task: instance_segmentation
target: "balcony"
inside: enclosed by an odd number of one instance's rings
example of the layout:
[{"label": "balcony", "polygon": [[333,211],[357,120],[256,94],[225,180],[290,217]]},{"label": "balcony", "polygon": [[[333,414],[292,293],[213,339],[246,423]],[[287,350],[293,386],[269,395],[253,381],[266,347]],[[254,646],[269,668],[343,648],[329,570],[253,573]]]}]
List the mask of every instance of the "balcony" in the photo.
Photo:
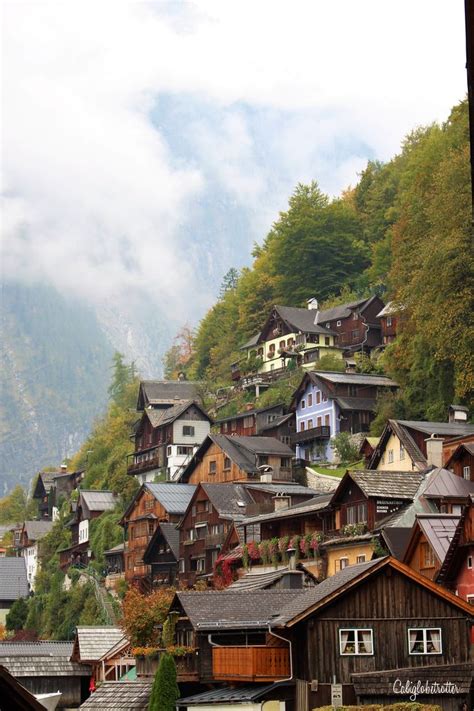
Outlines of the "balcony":
[{"label": "balcony", "polygon": [[215,534],[210,534],[205,537],[205,549],[219,547],[223,545],[225,537],[225,534],[222,532]]},{"label": "balcony", "polygon": [[290,677],[290,664],[289,649],[285,647],[268,647],[262,646],[242,647],[232,646],[230,647],[213,647],[212,652],[213,674],[214,680],[225,681],[248,681],[252,682],[265,681],[276,681]]},{"label": "balcony", "polygon": [[329,439],[331,435],[329,426],[319,426],[295,433],[291,435],[291,443],[296,444],[304,442],[307,442],[318,439]]},{"label": "balcony", "polygon": [[[195,681],[199,681],[198,670],[198,658],[195,652],[191,652],[182,656],[174,657],[177,673],[177,679],[178,683]],[[152,679],[155,675],[159,662],[160,655],[162,650],[155,656],[151,657],[137,656],[136,660],[137,676]]]},{"label": "balcony", "polygon": [[160,447],[156,447],[133,453],[127,456],[127,473],[130,475],[134,475],[151,470],[160,468],[159,451]]}]

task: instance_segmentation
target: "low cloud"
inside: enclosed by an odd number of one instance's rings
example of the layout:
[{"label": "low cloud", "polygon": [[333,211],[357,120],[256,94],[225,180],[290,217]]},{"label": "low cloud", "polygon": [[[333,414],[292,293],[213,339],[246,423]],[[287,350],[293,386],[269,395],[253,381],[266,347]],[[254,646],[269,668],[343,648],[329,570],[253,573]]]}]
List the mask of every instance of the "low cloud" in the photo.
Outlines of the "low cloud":
[{"label": "low cloud", "polygon": [[[404,0],[391,6],[378,0],[319,2],[224,2],[217,0],[190,3],[88,2],[4,2],[4,72],[3,147],[4,205],[3,274],[30,281],[45,280],[59,288],[71,289],[92,302],[124,297],[130,289],[142,291],[179,322],[199,316],[214,298],[222,272],[247,259],[252,241],[262,238],[298,180],[318,179],[323,189],[334,195],[352,182],[369,157],[389,159],[405,133],[418,124],[446,118],[449,109],[465,92],[462,3]],[[210,236],[205,259],[199,255],[202,236],[193,228],[197,205],[207,203],[216,189],[253,218],[241,245],[229,247],[233,226],[224,224]],[[166,96],[169,102],[198,108],[188,121],[181,117],[174,134],[170,117],[161,125],[159,99]],[[200,105],[213,109],[200,115]]]}]

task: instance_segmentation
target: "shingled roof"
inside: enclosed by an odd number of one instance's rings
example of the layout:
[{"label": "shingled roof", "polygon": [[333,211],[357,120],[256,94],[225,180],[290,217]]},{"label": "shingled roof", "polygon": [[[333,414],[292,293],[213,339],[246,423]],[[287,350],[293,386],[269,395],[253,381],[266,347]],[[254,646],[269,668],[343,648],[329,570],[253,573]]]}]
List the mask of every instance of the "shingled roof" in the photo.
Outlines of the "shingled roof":
[{"label": "shingled roof", "polygon": [[196,487],[193,485],[167,482],[165,483],[147,483],[143,485],[162,505],[167,512],[171,514],[183,514],[186,510],[193,495]]},{"label": "shingled roof", "polygon": [[339,494],[346,486],[348,477],[354,481],[367,497],[377,497],[401,499],[412,501],[416,494],[423,479],[423,475],[419,472],[393,471],[367,470],[359,470],[355,471],[348,471],[341,481],[332,498],[336,500]]},{"label": "shingled roof", "polygon": [[226,703],[227,704],[237,704],[256,701],[268,694],[281,687],[282,683],[273,683],[269,685],[256,685],[245,687],[241,687],[232,688],[226,687],[210,690],[184,698],[180,699],[176,702],[177,706],[182,707],[190,705],[205,705]]},{"label": "shingled roof", "polygon": [[160,522],[156,528],[154,533],[150,540],[144,553],[143,554],[143,559],[145,563],[149,564],[153,563],[157,541],[162,537],[164,538],[170,548],[172,554],[176,560],[179,560],[179,552],[180,532],[175,523],[170,523]]},{"label": "shingled roof", "polygon": [[338,335],[322,325],[321,313],[313,309],[294,307],[275,305],[274,308],[280,317],[292,331],[315,334],[334,335]]},{"label": "shingled roof", "polygon": [[429,543],[440,563],[443,563],[461,516],[446,514],[419,514],[417,517],[417,524]]},{"label": "shingled roof", "polygon": [[375,374],[351,373],[320,371],[315,370],[310,373],[316,376],[320,379],[333,383],[338,384],[372,385],[379,387],[398,387],[397,383],[388,377]]},{"label": "shingled roof", "polygon": [[184,400],[170,407],[158,409],[148,408],[144,411],[154,429],[155,428],[171,424],[187,411],[192,406],[196,407],[203,415],[207,419],[211,421],[210,416],[205,411],[199,403],[194,400]]},{"label": "shingled roof", "polygon": [[113,510],[117,502],[117,497],[112,491],[102,490],[92,490],[80,489],[80,501],[87,507],[88,511],[104,511]]},{"label": "shingled roof", "polygon": [[39,656],[30,655],[25,657],[16,656],[8,657],[2,657],[1,662],[14,677],[73,677],[82,676],[89,677],[91,674],[91,667],[80,663],[71,661],[64,657],[43,655]]},{"label": "shingled roof", "polygon": [[319,311],[319,323],[325,323],[337,319],[343,319],[350,316],[355,308],[362,312],[375,297],[373,297],[362,298],[355,301],[324,310]]},{"label": "shingled roof", "polygon": [[246,518],[242,522],[243,526],[252,524],[304,516],[327,508],[332,497],[332,493],[317,496],[305,502],[271,512]]},{"label": "shingled roof", "polygon": [[36,520],[32,521],[24,521],[24,529],[26,532],[29,541],[33,542],[39,540],[49,533],[53,525],[53,521],[43,520]]},{"label": "shingled roof", "polygon": [[212,483],[202,482],[201,487],[206,493],[213,506],[219,514],[219,517],[235,519],[244,517],[247,505],[254,503],[254,500],[246,487],[241,484],[232,482],[224,483]]},{"label": "shingled roof", "polygon": [[474,483],[454,474],[446,468],[435,468],[432,473],[429,484],[424,491],[424,496],[431,499],[440,498],[467,498],[474,493]]},{"label": "shingled roof", "polygon": [[198,384],[190,381],[174,381],[154,380],[152,381],[142,381],[140,384],[138,397],[137,410],[142,410],[148,405],[154,406],[173,405],[178,401],[199,399],[198,394]]},{"label": "shingled roof", "polygon": [[0,558],[0,601],[12,601],[23,597],[27,597],[29,592],[26,567],[26,559],[22,556],[20,557],[8,557]]},{"label": "shingled roof", "polygon": [[95,709],[101,711],[145,711],[148,707],[152,686],[152,681],[148,681],[136,680],[138,681],[106,682],[102,683],[98,688],[79,708],[84,710]]},{"label": "shingled roof", "polygon": [[78,626],[76,629],[76,636],[74,644],[73,659],[83,662],[97,662],[110,650],[119,642],[124,639],[124,634],[122,629],[118,627],[108,626]]},{"label": "shingled roof", "polygon": [[301,590],[255,590],[250,593],[242,591],[233,591],[228,589],[222,592],[216,591],[192,592],[178,592],[176,596],[195,630],[211,630],[229,628],[267,628],[277,614],[301,596]]},{"label": "shingled roof", "polygon": [[43,656],[64,657],[70,659],[73,649],[73,641],[63,641],[39,640],[28,642],[24,641],[20,642],[14,642],[4,641],[0,642],[0,657],[9,657],[20,656],[24,657],[31,656],[39,657]]}]

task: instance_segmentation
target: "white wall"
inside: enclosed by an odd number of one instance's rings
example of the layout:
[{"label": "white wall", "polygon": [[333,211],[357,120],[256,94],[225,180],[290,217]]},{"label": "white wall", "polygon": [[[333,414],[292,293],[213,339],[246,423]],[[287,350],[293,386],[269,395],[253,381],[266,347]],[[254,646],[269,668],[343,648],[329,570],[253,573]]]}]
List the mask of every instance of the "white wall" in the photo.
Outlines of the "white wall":
[{"label": "white wall", "polygon": [[89,522],[88,520],[84,520],[79,522],[79,543],[81,543],[88,542],[89,538]]},{"label": "white wall", "polygon": [[[206,420],[192,420],[178,419],[173,424],[173,444],[181,444],[186,445],[201,444],[209,433],[210,431],[210,423]],[[183,426],[189,426],[194,427],[194,435],[183,435]]]}]

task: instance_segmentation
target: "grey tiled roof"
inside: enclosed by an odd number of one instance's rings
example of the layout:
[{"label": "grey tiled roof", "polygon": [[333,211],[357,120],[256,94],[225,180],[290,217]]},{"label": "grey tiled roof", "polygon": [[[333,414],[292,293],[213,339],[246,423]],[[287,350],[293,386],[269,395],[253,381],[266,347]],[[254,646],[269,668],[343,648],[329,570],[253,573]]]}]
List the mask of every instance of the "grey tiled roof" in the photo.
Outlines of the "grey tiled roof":
[{"label": "grey tiled roof", "polygon": [[352,471],[348,473],[352,479],[368,497],[380,497],[413,500],[423,479],[423,475],[418,472],[394,471],[366,470]]},{"label": "grey tiled roof", "polygon": [[301,578],[303,574],[299,571],[290,571],[288,567],[284,567],[279,569],[268,571],[264,573],[246,573],[241,577],[230,585],[226,590],[241,591],[263,590],[271,587],[283,577],[289,575],[299,576]]},{"label": "grey tiled roof", "polygon": [[211,630],[227,628],[267,628],[277,614],[288,605],[292,604],[301,594],[301,590],[255,590],[250,593],[246,592],[234,591],[228,589],[222,592],[216,591],[194,592],[178,592],[177,596],[183,607],[193,627],[198,630]]},{"label": "grey tiled roof", "polygon": [[343,397],[338,397],[334,398],[341,410],[351,410],[372,411],[376,411],[376,398]]},{"label": "grey tiled roof", "polygon": [[106,682],[102,683],[98,688],[80,707],[80,709],[96,709],[102,711],[114,711],[119,709],[122,711],[145,711],[148,707],[149,699],[152,687],[152,681],[139,681]]},{"label": "grey tiled roof", "polygon": [[186,510],[193,495],[195,490],[195,485],[166,482],[167,483],[148,483],[144,485],[157,501],[159,501],[167,512],[171,514],[183,514]]},{"label": "grey tiled roof", "polygon": [[281,306],[277,305],[274,307],[280,316],[292,329],[306,333],[323,334],[335,334],[335,332],[331,331],[322,324],[321,313],[313,309],[295,307]]},{"label": "grey tiled roof", "polygon": [[347,567],[332,576],[327,578],[315,587],[300,593],[299,597],[292,601],[283,608],[274,620],[274,625],[283,625],[315,605],[324,601],[325,598],[335,593],[340,589],[357,578],[360,575],[370,570],[374,567],[380,564],[382,559],[379,558],[371,561]]},{"label": "grey tiled roof", "polygon": [[53,521],[41,520],[37,521],[25,521],[24,525],[29,541],[35,541],[39,540],[45,536],[51,529],[53,525]]},{"label": "grey tiled roof", "polygon": [[90,490],[80,489],[80,497],[90,511],[105,511],[112,510],[115,506],[117,502],[117,498],[112,491],[102,490]]},{"label": "grey tiled roof", "polygon": [[346,318],[351,315],[352,309],[365,305],[372,297],[364,298],[345,304],[328,309],[319,312],[319,322],[322,323],[337,319],[341,319]]},{"label": "grey tiled roof", "polygon": [[405,427],[408,427],[424,433],[429,436],[433,434],[451,436],[469,434],[474,434],[474,424],[450,422],[411,421],[397,420],[398,423]]},{"label": "grey tiled roof", "polygon": [[97,661],[103,657],[108,651],[124,638],[124,633],[122,629],[118,627],[108,626],[77,626],[76,633],[78,642],[80,659],[86,662]]},{"label": "grey tiled roof", "polygon": [[403,560],[404,553],[411,534],[412,527],[385,527],[381,533],[383,543],[393,557],[400,561]]},{"label": "grey tiled roof", "polygon": [[467,498],[470,494],[474,494],[474,483],[456,475],[444,468],[437,468],[432,471],[429,483],[424,492],[425,498],[436,498],[440,497],[447,498]]},{"label": "grey tiled roof", "polygon": [[230,483],[211,483],[203,482],[201,485],[207,495],[213,506],[221,516],[235,518],[233,517],[242,518],[245,514],[247,505],[254,503],[253,499],[246,488],[241,484],[229,482]]},{"label": "grey tiled roof", "polygon": [[256,345],[257,345],[258,341],[260,337],[260,332],[256,333],[258,334],[255,334],[247,341],[238,348],[242,350],[250,348]]},{"label": "grey tiled roof", "polygon": [[319,378],[335,384],[345,384],[368,385],[392,387],[396,387],[397,383],[390,378],[385,376],[377,375],[354,373],[349,373],[322,371],[311,371],[311,373],[318,376]]},{"label": "grey tiled roof", "polygon": [[245,482],[244,484],[247,489],[263,491],[276,495],[278,494],[307,496],[309,500],[312,497],[317,496],[320,492],[312,488],[304,486],[295,482],[290,483],[280,482],[265,483],[263,482]]},{"label": "grey tiled roof", "polygon": [[0,558],[0,601],[15,600],[28,595],[29,591],[27,578],[26,563],[24,556],[20,557],[8,557]]},{"label": "grey tiled roof", "polygon": [[14,677],[64,677],[91,676],[91,667],[76,662],[72,662],[63,657],[41,655],[43,656],[31,656],[23,657],[19,656],[5,657],[1,657],[1,664],[7,668]]},{"label": "grey tiled roof", "polygon": [[172,403],[176,400],[192,400],[196,398],[198,394],[196,383],[189,381],[141,381],[140,386],[145,393],[147,399],[150,404],[161,404]]},{"label": "grey tiled roof", "polygon": [[327,508],[332,497],[332,494],[323,494],[307,501],[296,505],[268,513],[246,518],[242,522],[243,525],[292,518],[296,516],[301,516]]},{"label": "grey tiled roof", "polygon": [[218,689],[214,689],[177,700],[177,706],[200,705],[205,705],[219,703],[236,703],[251,702],[257,700],[266,694],[279,687],[279,684],[272,684],[268,685],[257,685],[233,688],[225,687]]},{"label": "grey tiled roof", "polygon": [[10,642],[6,641],[0,642],[0,657],[6,657],[23,656],[21,657],[33,656],[37,657],[44,656],[64,657],[69,659],[73,650],[73,642],[67,641],[42,641],[22,642]]},{"label": "grey tiled roof", "polygon": [[417,516],[417,523],[427,539],[441,564],[443,563],[447,552],[459,522],[460,516],[444,514],[421,514]]},{"label": "grey tiled roof", "polygon": [[175,524],[171,523],[165,523],[160,523],[158,528],[160,529],[170,548],[174,556],[178,560],[179,558],[179,551],[180,533]]},{"label": "grey tiled roof", "polygon": [[170,424],[180,417],[184,413],[193,405],[199,409],[208,417],[201,405],[194,400],[188,400],[184,400],[168,408],[160,409],[146,409],[146,414],[151,423],[154,428]]},{"label": "grey tiled roof", "polygon": [[[223,418],[220,418],[214,421],[214,424],[218,425],[219,424],[237,419],[242,419],[250,415],[264,413],[264,412],[283,407],[283,404],[279,404],[273,405],[261,408],[253,408],[249,410],[242,411],[233,415],[230,415]],[[269,425],[273,425],[274,421],[272,421]],[[294,415],[291,412],[290,415]]]},{"label": "grey tiled roof", "polygon": [[224,445],[226,444],[222,438],[240,448],[246,450],[254,455],[259,454],[277,455],[290,457],[294,456],[293,451],[285,444],[276,438],[261,436],[239,436],[213,435],[213,440]]}]

